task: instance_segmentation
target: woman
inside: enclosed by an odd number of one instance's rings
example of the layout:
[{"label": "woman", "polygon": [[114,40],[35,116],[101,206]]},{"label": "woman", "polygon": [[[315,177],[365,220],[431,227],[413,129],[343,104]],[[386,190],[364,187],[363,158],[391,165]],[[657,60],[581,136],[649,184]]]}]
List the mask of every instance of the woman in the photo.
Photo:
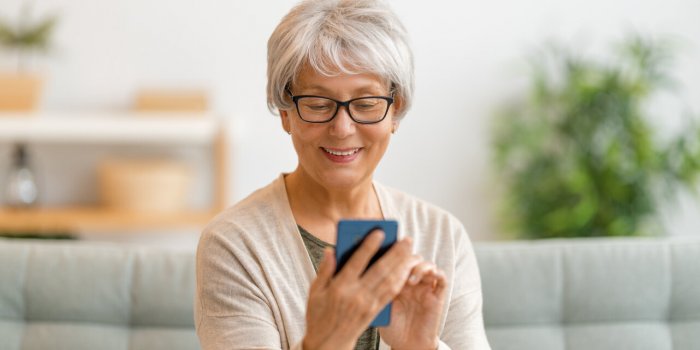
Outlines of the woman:
[{"label": "woman", "polygon": [[[197,333],[204,349],[373,349],[390,347],[396,349],[489,349],[482,322],[480,280],[472,246],[462,224],[445,211],[372,181],[373,173],[410,105],[413,92],[413,63],[404,27],[383,2],[368,0],[310,0],[297,5],[280,23],[268,41],[268,106],[279,112],[283,129],[290,135],[298,157],[298,167],[220,214],[204,231],[197,251],[197,288],[195,308]],[[383,233],[375,230],[336,276],[332,246],[336,243],[336,224],[342,218],[395,219],[399,222],[399,241],[379,260],[364,272],[383,239]],[[394,301],[389,327],[367,328],[376,314],[389,302]]]}]

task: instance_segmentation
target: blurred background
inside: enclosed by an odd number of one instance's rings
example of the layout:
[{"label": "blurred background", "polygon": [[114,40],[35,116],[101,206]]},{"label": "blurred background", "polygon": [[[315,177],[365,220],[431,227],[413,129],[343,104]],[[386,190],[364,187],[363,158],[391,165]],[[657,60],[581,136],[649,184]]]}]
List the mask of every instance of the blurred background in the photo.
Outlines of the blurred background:
[{"label": "blurred background", "polygon": [[[46,49],[19,50],[7,45],[0,51],[0,73],[21,71],[40,77],[42,88],[34,109],[0,112],[0,176],[5,197],[0,197],[0,231],[7,233],[74,235],[91,239],[148,242],[193,247],[203,225],[215,211],[234,203],[297,165],[293,148],[278,119],[265,108],[266,41],[281,18],[297,1],[132,0],[54,1],[0,0],[0,19],[7,24],[19,23],[25,5],[32,5],[28,23],[38,23],[47,18],[56,18]],[[700,2],[691,0],[605,1],[599,0],[471,1],[389,1],[411,34],[416,66],[416,103],[403,121],[376,175],[377,180],[446,208],[464,223],[474,241],[512,239],[502,226],[508,219],[499,208],[510,187],[494,163],[494,124],[504,107],[532,95],[532,54],[554,42],[573,53],[605,64],[618,64],[613,48],[632,34],[673,42],[675,59],[662,66],[676,82],[671,91],[647,96],[639,102],[655,141],[672,140],[700,115]],[[693,184],[657,208],[662,223],[654,235],[700,235],[700,206],[691,191]],[[25,164],[32,172],[39,196],[28,204],[18,204],[7,194],[12,176]],[[141,208],[144,198],[163,198]]]}]

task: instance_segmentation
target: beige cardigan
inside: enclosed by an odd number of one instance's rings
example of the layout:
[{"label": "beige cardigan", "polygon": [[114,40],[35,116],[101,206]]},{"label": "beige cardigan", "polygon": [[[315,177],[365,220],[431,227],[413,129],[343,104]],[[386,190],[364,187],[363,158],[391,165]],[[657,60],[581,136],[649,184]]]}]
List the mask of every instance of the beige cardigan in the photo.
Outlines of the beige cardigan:
[{"label": "beige cardigan", "polygon": [[[197,333],[203,350],[244,349],[300,349],[305,330],[305,313],[309,287],[315,276],[315,271],[297,228],[287,197],[283,175],[276,180],[220,214],[205,228],[198,246],[196,262],[197,285],[195,299],[195,323]],[[489,349],[482,320],[482,297],[479,273],[471,243],[461,223],[447,212],[400,192],[375,183],[374,187],[379,199],[384,217],[399,220],[399,237],[410,236],[414,238],[414,250],[425,259],[434,262],[445,271],[449,285],[446,295],[448,306],[442,316],[440,349]],[[389,349],[383,341],[380,348]]]}]

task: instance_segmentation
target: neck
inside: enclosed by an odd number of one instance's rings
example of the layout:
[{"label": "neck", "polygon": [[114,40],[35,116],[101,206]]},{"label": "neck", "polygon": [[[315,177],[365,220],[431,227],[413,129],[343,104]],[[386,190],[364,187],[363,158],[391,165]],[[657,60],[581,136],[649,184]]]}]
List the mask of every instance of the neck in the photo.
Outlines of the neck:
[{"label": "neck", "polygon": [[335,225],[340,219],[353,218],[382,219],[382,214],[378,199],[370,178],[355,186],[348,188],[329,188],[320,183],[304,172],[300,167],[284,178],[291,207],[298,224],[305,226],[305,223],[311,221],[317,223],[327,222]]}]

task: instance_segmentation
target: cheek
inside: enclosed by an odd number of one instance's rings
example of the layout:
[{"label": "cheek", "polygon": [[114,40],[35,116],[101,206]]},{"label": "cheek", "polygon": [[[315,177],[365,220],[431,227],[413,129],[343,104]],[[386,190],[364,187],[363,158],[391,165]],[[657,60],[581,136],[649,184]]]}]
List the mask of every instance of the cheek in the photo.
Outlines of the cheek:
[{"label": "cheek", "polygon": [[387,147],[391,137],[391,124],[388,124],[379,129],[374,130],[366,136],[371,139],[374,144],[383,148]]},{"label": "cheek", "polygon": [[299,153],[305,150],[314,149],[318,148],[318,141],[322,139],[323,132],[307,125],[303,127],[299,127],[294,129],[292,133],[292,139],[294,146],[298,153]]}]

